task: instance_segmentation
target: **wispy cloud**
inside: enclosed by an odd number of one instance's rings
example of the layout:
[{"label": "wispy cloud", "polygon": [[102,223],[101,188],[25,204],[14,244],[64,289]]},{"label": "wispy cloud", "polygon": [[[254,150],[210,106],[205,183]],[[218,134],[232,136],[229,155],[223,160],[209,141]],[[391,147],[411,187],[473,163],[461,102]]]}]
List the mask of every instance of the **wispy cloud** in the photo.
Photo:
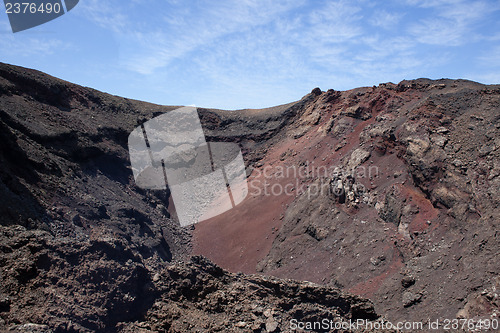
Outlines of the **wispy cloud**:
[{"label": "wispy cloud", "polygon": [[10,34],[11,30],[12,32],[11,27],[8,21],[0,18],[0,32],[3,33],[8,33]]},{"label": "wispy cloud", "polygon": [[[87,0],[82,2],[68,15],[58,21],[54,35],[4,35],[0,40],[0,54],[6,59],[30,59],[36,64],[51,58],[53,62],[65,62],[67,70],[55,63],[56,73],[79,73],[81,82],[117,94],[152,100],[158,103],[181,103],[230,108],[263,106],[296,99],[314,87],[347,89],[362,85],[420,77],[467,77],[467,71],[475,71],[473,78],[495,79],[500,57],[500,24],[497,19],[500,3],[495,0],[412,0],[376,2],[365,0],[275,0],[222,0],[218,1],[144,0],[123,1],[119,0]],[[0,29],[11,30],[0,16]],[[74,26],[70,24],[72,15],[79,16]],[[86,33],[86,28],[92,31],[92,35]]]},{"label": "wispy cloud", "polygon": [[392,12],[392,13],[385,10],[375,10],[372,17],[368,20],[372,25],[376,27],[380,27],[387,30],[396,27],[403,17],[405,15],[402,13]]},{"label": "wispy cloud", "polygon": [[94,0],[87,0],[85,1],[81,1],[72,13],[83,16],[92,21],[99,26],[119,33],[127,30],[130,23],[127,16],[122,10],[123,6],[120,5],[121,1],[111,0],[106,1]]},{"label": "wispy cloud", "polygon": [[446,7],[459,4],[463,2],[465,0],[406,0],[407,4],[424,8]]},{"label": "wispy cloud", "polygon": [[466,27],[454,25],[454,22],[437,18],[433,18],[431,19],[425,19],[416,24],[412,25],[409,30],[411,34],[419,43],[445,46],[457,46],[464,43],[464,33]]},{"label": "wispy cloud", "polygon": [[496,46],[496,47],[489,49],[481,55],[479,55],[478,60],[480,66],[483,66],[489,68],[494,67],[499,68],[500,66],[500,46]]},{"label": "wispy cloud", "polygon": [[360,21],[362,19],[361,8],[347,1],[336,1],[330,2],[323,6],[319,6],[306,16],[306,23],[305,30],[303,34],[303,41],[310,46],[317,44],[323,45],[328,44],[332,45],[347,42],[362,34],[363,30]]},{"label": "wispy cloud", "polygon": [[123,59],[123,65],[132,70],[142,74],[151,74],[156,70],[171,63],[174,59],[178,59],[208,44],[218,48],[218,42],[227,36],[249,32],[256,27],[267,24],[282,13],[301,5],[301,1],[277,1],[272,3],[254,0],[238,1],[221,2],[216,4],[196,6],[187,8],[183,7],[178,10],[173,10],[165,15],[163,27],[147,26],[147,30],[143,29],[132,31],[123,36],[127,44],[141,46],[132,50],[124,48],[125,52]]},{"label": "wispy cloud", "polygon": [[481,1],[468,1],[466,2],[460,2],[456,3],[452,6],[440,7],[439,15],[445,18],[452,20],[457,23],[461,25],[468,25],[474,23],[483,18],[490,13],[494,11],[499,9],[499,3],[489,3]]},{"label": "wispy cloud", "polygon": [[458,46],[470,41],[471,38],[476,39],[481,37],[474,34],[474,26],[493,11],[498,10],[498,4],[493,4],[481,1],[445,0],[441,1],[429,0],[423,1],[409,0],[408,2],[423,8],[428,8],[432,10],[431,17],[423,19],[416,23],[410,26],[409,31],[414,38],[421,43],[434,45],[451,46]]},{"label": "wispy cloud", "polygon": [[[280,86],[281,82],[308,87],[323,82],[345,85],[378,80],[419,77],[446,63],[454,56],[448,52],[425,53],[418,44],[449,46],[460,46],[471,36],[463,36],[486,12],[482,2],[467,4],[454,0],[448,0],[448,4],[457,5],[451,9],[436,1],[419,2],[416,6],[433,11],[425,18],[409,24],[402,19],[408,14],[400,8],[398,12],[388,7],[367,6],[361,1],[348,2],[343,0],[326,2],[312,7],[296,7],[287,2],[272,10],[258,1],[249,1],[238,4],[231,2],[205,9],[202,17],[193,14],[194,8],[184,9],[181,15],[169,14],[165,19],[171,31],[175,31],[175,37],[169,36],[162,30],[155,33],[138,33],[133,36],[143,52],[126,52],[136,57],[129,57],[123,65],[131,70],[144,74],[151,74],[167,67],[176,66],[176,60],[188,58],[191,69],[198,72],[201,79],[212,83],[206,87],[211,91],[244,91],[253,96],[264,90]],[[185,26],[193,26],[192,30],[184,31]],[[289,13],[296,8],[305,9]],[[465,14],[470,9],[473,13]]]},{"label": "wispy cloud", "polygon": [[47,33],[40,34],[40,33],[35,34],[27,32],[14,35],[11,31],[9,21],[0,19],[0,31],[1,35],[0,42],[0,55],[6,58],[14,57],[18,58],[41,57],[53,54],[60,50],[69,48],[70,43],[64,42],[55,37],[53,34]]}]

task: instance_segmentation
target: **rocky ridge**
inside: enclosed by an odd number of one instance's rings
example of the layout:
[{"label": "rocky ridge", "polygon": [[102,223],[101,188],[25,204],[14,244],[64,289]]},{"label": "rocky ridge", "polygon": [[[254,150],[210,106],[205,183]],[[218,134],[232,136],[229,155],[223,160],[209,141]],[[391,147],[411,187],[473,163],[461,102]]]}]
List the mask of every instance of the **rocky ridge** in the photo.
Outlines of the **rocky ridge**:
[{"label": "rocky ridge", "polygon": [[[303,321],[327,318],[339,322],[354,319],[375,320],[378,316],[369,300],[342,292],[335,288],[288,280],[230,273],[200,257],[190,257],[190,232],[171,219],[172,209],[167,191],[145,191],[135,186],[128,157],[127,136],[137,125],[175,107],[160,106],[113,96],[66,82],[30,69],[0,64],[0,207],[0,330],[32,332],[162,332],[211,331],[273,332],[286,331],[291,318]],[[208,139],[240,142],[247,164],[257,165],[270,145],[316,96],[312,93],[299,102],[270,109],[233,112],[214,110],[199,110]]]},{"label": "rocky ridge", "polygon": [[1,226],[0,233],[2,276],[2,293],[0,297],[1,324],[6,331],[43,332],[92,332],[96,331],[143,332],[181,332],[198,331],[221,332],[279,332],[289,327],[292,319],[313,322],[325,319],[340,323],[358,320],[375,320],[379,317],[374,311],[373,304],[362,298],[343,293],[337,289],[320,286],[310,283],[229,273],[200,256],[183,262],[169,263],[158,260],[144,258],[119,238],[92,240],[85,242],[68,239],[62,240],[46,231],[30,230],[20,226],[12,227]]},{"label": "rocky ridge", "polygon": [[[420,79],[396,84],[389,83],[342,92],[333,90],[323,91],[315,88],[309,96],[309,101],[279,133],[257,164],[248,182],[258,188],[276,189],[275,193],[256,190],[248,200],[228,214],[197,225],[194,234],[194,252],[205,254],[220,265],[234,271],[255,272],[337,286],[372,299],[378,312],[386,314],[391,321],[422,321],[461,318],[497,318],[500,311],[495,291],[499,273],[499,211],[500,86],[488,86],[464,80],[436,80]],[[260,211],[261,215],[253,216],[250,211]],[[303,173],[282,172],[297,169]],[[293,192],[279,191],[289,187]]]}]

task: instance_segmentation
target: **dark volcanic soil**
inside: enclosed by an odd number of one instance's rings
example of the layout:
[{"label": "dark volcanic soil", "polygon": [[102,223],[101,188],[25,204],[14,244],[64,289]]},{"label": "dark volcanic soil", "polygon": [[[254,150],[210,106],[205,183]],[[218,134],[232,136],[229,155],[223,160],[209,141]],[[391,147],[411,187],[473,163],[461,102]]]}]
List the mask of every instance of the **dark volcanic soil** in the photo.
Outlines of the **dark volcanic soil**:
[{"label": "dark volcanic soil", "polygon": [[[66,82],[36,71],[0,63],[0,331],[36,332],[277,332],[290,330],[290,320],[313,321],[325,319],[342,322],[352,319],[375,320],[378,316],[369,300],[342,292],[337,288],[274,278],[229,273],[201,257],[188,258],[191,251],[189,230],[180,227],[170,216],[173,212],[167,191],[144,191],[134,184],[126,143],[129,133],[138,125],[173,108],[116,97]],[[239,112],[199,110],[207,137],[213,141],[234,141],[240,144],[250,171],[252,165],[258,165],[272,143],[279,141],[281,132],[293,124],[307,106],[317,100],[313,93],[296,103],[263,110],[243,110]],[[245,267],[252,268],[258,263],[253,254]],[[265,258],[272,246],[272,236],[265,251],[258,259]]]},{"label": "dark volcanic soil", "polygon": [[246,276],[229,273],[201,257],[193,257],[188,262],[171,264],[143,257],[118,238],[112,239],[90,240],[84,242],[68,239],[62,240],[46,231],[28,230],[20,226],[12,227],[0,226],[2,276],[2,293],[0,297],[2,328],[20,332],[191,332],[273,332],[288,328],[292,319],[303,321],[317,321],[325,318],[337,322],[361,319],[373,320],[377,318],[372,303],[359,297],[342,293],[337,289],[306,283],[255,276]]}]

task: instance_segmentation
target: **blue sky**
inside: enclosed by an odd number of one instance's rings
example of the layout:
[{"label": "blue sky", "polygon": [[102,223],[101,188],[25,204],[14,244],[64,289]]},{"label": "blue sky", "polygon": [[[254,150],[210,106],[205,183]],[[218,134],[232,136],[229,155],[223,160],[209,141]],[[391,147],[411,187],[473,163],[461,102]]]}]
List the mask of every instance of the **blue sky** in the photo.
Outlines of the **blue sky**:
[{"label": "blue sky", "polygon": [[32,29],[12,34],[3,6],[0,15],[0,61],[40,70],[69,81],[117,95],[167,105],[191,105],[229,109],[266,107],[297,100],[314,88],[344,90],[356,87],[423,77],[438,78],[464,78],[486,83],[500,83],[500,1],[485,0],[313,1],[282,1],[236,0],[232,1],[138,0],[80,0],[79,4],[64,16]]}]

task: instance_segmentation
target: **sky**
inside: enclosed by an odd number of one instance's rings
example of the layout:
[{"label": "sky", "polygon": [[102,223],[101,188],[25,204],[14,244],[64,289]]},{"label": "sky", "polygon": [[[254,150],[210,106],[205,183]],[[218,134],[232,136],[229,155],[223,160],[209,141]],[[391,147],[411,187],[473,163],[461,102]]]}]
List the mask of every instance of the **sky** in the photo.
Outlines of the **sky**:
[{"label": "sky", "polygon": [[283,104],[300,99],[314,88],[342,90],[419,78],[462,78],[489,84],[500,83],[500,0],[396,0],[374,1],[230,0],[209,1],[197,0],[80,0],[79,4],[68,13],[50,22],[22,32],[12,33],[4,6],[0,4],[0,62],[36,69],[68,81],[120,96],[166,105],[192,105],[225,109],[259,108]]}]

